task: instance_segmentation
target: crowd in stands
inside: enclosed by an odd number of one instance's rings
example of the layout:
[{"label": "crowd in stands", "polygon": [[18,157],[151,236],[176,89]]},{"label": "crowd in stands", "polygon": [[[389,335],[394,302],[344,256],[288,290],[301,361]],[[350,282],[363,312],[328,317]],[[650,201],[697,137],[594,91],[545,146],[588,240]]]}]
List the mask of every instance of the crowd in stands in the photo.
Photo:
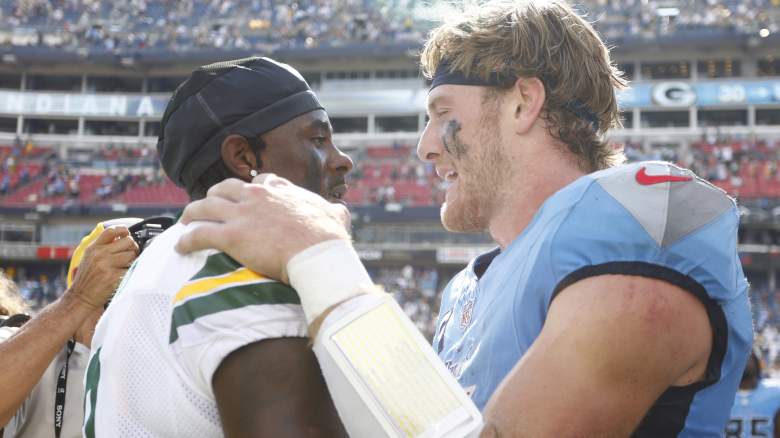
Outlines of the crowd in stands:
[{"label": "crowd in stands", "polygon": [[440,305],[442,285],[439,284],[439,272],[434,268],[426,268],[406,266],[402,268],[383,268],[370,270],[370,274],[375,282],[383,287],[386,292],[391,293],[404,311],[428,340],[432,339],[434,333],[438,310]]},{"label": "crowd in stands", "polygon": [[35,308],[41,308],[52,301],[58,298],[65,291],[65,280],[64,276],[57,276],[50,280],[45,274],[40,276],[29,278],[22,282],[18,283],[20,292],[27,303],[31,304]]},{"label": "crowd in stands", "polygon": [[155,148],[147,146],[108,145],[104,145],[96,149],[92,149],[88,150],[87,161],[105,161],[110,162],[116,165],[132,165],[137,166],[154,165],[158,162],[156,154]]},{"label": "crowd in stands", "polygon": [[350,189],[347,193],[346,200],[353,205],[382,205],[395,204],[403,206],[424,206],[437,205],[443,201],[446,184],[436,175],[434,167],[431,163],[423,163],[417,158],[414,146],[397,142],[391,146],[371,147],[350,153],[356,166],[349,175]]},{"label": "crowd in stands", "polygon": [[623,147],[629,161],[662,160],[674,162],[683,167],[691,169],[698,175],[708,180],[739,199],[757,199],[766,200],[780,197],[780,175],[776,164],[780,158],[780,140],[737,139],[725,138],[718,139],[710,138],[693,143],[687,148],[659,145],[644,147],[638,144],[629,142]]},{"label": "crowd in stands", "polygon": [[31,206],[42,203],[70,207],[103,202],[108,203],[125,202],[128,195],[131,203],[135,198],[132,192],[152,189],[153,194],[159,192],[159,201],[152,196],[150,203],[159,204],[174,200],[176,206],[185,204],[187,198],[167,178],[159,165],[154,148],[105,145],[99,148],[86,150],[70,149],[65,159],[51,149],[34,147],[29,143],[23,147],[18,145],[0,148],[0,205],[13,206]]},{"label": "crowd in stands", "polygon": [[[777,164],[780,159],[780,141],[774,140],[704,139],[687,147],[680,147],[676,145],[642,145],[628,141],[623,147],[628,161],[661,160],[674,162],[683,167],[692,169],[696,173],[740,199],[763,199],[780,198],[780,175]],[[446,184],[437,176],[431,163],[422,163],[416,156],[415,148],[410,145],[398,144],[391,146],[369,148],[354,152],[355,169],[350,175],[350,191],[347,195],[347,200],[354,205],[377,205],[398,204],[402,206],[422,206],[439,205],[443,200]]]},{"label": "crowd in stands", "polygon": [[693,145],[693,154],[690,167],[694,169],[699,174],[711,180],[729,192],[741,198],[770,197],[780,197],[780,176],[777,171],[777,162],[780,151],[780,142],[774,141],[726,141],[715,143],[701,142]]},{"label": "crowd in stands", "polygon": [[683,35],[695,32],[705,34],[720,30],[737,34],[758,35],[762,29],[768,30],[770,34],[780,31],[780,0],[692,0],[684,2],[665,2],[641,0],[586,0],[581,3],[591,19],[596,21],[596,27],[606,39],[629,37],[655,38],[668,35]]},{"label": "crowd in stands", "polygon": [[51,272],[26,272],[12,267],[8,268],[0,268],[3,273],[15,282],[19,289],[21,297],[25,302],[33,311],[37,311],[58,298],[63,293],[66,288],[66,280],[64,272],[57,275],[51,275]]},{"label": "crowd in stands", "polygon": [[[173,202],[177,207],[186,203],[186,196],[167,179],[155,162],[155,149],[112,146],[89,150],[70,150],[64,160],[50,149],[40,148],[20,141],[14,146],[0,147],[0,205],[9,205],[9,199],[34,187],[24,200],[30,207],[36,203],[58,201],[75,203],[148,202],[160,205]],[[692,169],[698,174],[743,200],[770,203],[780,198],[780,173],[776,167],[780,156],[780,141],[724,138],[707,138],[685,147],[673,145],[645,145],[629,142],[623,145],[628,161],[651,160],[667,160]],[[349,175],[349,189],[346,199],[352,205],[382,205],[386,207],[435,206],[442,202],[445,188],[431,164],[420,162],[412,144],[396,143],[391,145],[371,147],[350,152],[356,164],[354,171]],[[383,269],[372,272],[375,280],[391,292],[424,334],[430,338],[435,330],[435,312],[439,305],[442,278],[434,268],[408,267],[401,269]],[[754,293],[755,317],[763,338],[771,341],[765,352],[773,363],[780,362],[780,335],[775,327],[780,326],[780,290],[771,292],[766,288],[755,288]],[[58,295],[50,293],[52,285],[37,279],[19,279],[28,298],[37,303]],[[761,243],[780,244],[777,238],[752,238],[746,233],[740,236],[741,243]],[[165,190],[173,190],[177,197],[172,201],[164,196]]]},{"label": "crowd in stands", "polygon": [[[0,204],[15,203],[64,202],[69,199],[79,202],[98,202],[115,200],[117,196],[139,187],[161,186],[160,194],[183,204],[187,198],[165,176],[157,163],[156,152],[153,147],[105,146],[97,149],[83,150],[71,149],[64,159],[50,149],[33,147],[31,143],[13,146],[0,147]],[[766,203],[771,210],[770,200],[780,198],[780,174],[777,163],[780,159],[780,140],[723,139],[703,139],[686,147],[671,145],[642,145],[628,141],[623,147],[629,162],[645,160],[667,160],[688,168],[741,200],[754,200]],[[375,146],[350,152],[356,166],[348,176],[350,189],[345,198],[352,206],[371,205],[408,207],[441,205],[447,185],[436,175],[433,164],[420,162],[412,145],[398,142],[388,146]]]},{"label": "crowd in stands", "polygon": [[765,364],[769,365],[770,372],[775,375],[780,374],[780,289],[770,290],[766,284],[758,281],[751,281],[751,301],[753,313],[754,328],[756,332],[755,341],[762,353],[762,358]]},{"label": "crowd in stands", "polygon": [[[370,42],[384,43],[403,41],[420,42],[431,25],[429,5],[445,2],[420,3],[413,0],[376,1],[372,0],[301,0],[294,2],[275,0],[134,0],[125,1],[91,0],[13,0],[0,3],[0,29],[8,30],[5,39],[7,44],[44,46],[69,49],[141,50],[151,48],[171,49],[179,51],[198,48],[245,49],[268,51],[283,48],[308,48]],[[681,32],[723,30],[738,34],[758,34],[762,28],[772,33],[779,31],[780,0],[692,0],[679,5],[643,0],[586,0],[575,3],[607,38],[636,37],[652,38]]]},{"label": "crowd in stands", "polygon": [[422,35],[414,26],[405,1],[379,3],[361,0],[303,0],[295,2],[275,0],[133,0],[121,2],[102,0],[17,0],[3,3],[0,27],[7,29],[27,28],[35,32],[31,41],[21,38],[28,45],[41,45],[74,49],[126,49],[137,50],[151,48],[182,50],[201,48],[270,50],[292,47],[336,46],[356,42],[382,42],[404,40],[421,41]]},{"label": "crowd in stands", "polygon": [[0,146],[0,195],[8,193],[11,190],[27,183],[35,176],[41,172],[41,168],[38,163],[53,152],[48,149],[35,147],[33,143],[29,141],[25,143],[18,137],[12,146]]}]

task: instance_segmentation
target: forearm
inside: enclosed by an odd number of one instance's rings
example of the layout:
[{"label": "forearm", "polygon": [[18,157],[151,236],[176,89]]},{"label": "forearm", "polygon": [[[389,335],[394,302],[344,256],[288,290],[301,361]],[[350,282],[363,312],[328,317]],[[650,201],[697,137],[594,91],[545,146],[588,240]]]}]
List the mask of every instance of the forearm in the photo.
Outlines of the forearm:
[{"label": "forearm", "polygon": [[93,309],[74,294],[67,291],[62,297],[45,308],[35,317],[28,322],[13,336],[0,344],[0,395],[0,427],[7,424],[40,379],[46,369],[59,351]]},{"label": "forearm", "polygon": [[[474,437],[482,421],[479,412],[407,316],[390,295],[382,292],[374,286],[356,254],[349,244],[337,244],[315,247],[300,253],[303,259],[294,257],[288,265],[289,280],[301,297],[303,309],[307,316],[313,349],[335,404],[350,436],[394,437],[387,420],[402,428],[413,428],[452,438]],[[447,411],[444,415],[425,402],[421,394],[439,401]],[[437,421],[457,413],[460,423]],[[370,346],[370,353],[366,354],[366,346]]]}]

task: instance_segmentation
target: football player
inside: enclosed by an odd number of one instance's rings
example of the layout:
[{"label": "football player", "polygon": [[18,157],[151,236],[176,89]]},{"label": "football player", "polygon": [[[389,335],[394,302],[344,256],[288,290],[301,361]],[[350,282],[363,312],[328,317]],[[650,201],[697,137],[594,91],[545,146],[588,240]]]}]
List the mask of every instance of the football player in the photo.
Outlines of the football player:
[{"label": "football player", "polygon": [[[604,138],[608,130],[620,124],[616,89],[626,84],[609,59],[609,51],[592,27],[563,1],[493,1],[453,17],[432,32],[422,54],[422,66],[432,80],[427,102],[430,119],[418,144],[418,157],[434,165],[439,175],[449,183],[441,215],[443,226],[453,232],[489,232],[498,248],[476,257],[445,289],[434,343],[438,354],[484,413],[484,437],[633,436],[676,436],[719,437],[723,433],[753,338],[747,283],[737,253],[738,211],[733,198],[689,171],[664,162],[645,162],[621,165],[622,154]],[[181,239],[181,250],[219,247],[259,272],[288,279],[298,292],[308,319],[323,322],[313,344],[328,383],[343,389],[343,376],[372,357],[382,357],[381,370],[407,368],[411,356],[392,354],[397,344],[384,342],[392,306],[366,286],[365,273],[344,230],[345,213],[274,176],[263,175],[254,187],[226,180],[204,201],[189,205],[184,221],[208,221]],[[357,332],[374,334],[368,351],[345,356],[344,330]],[[261,226],[286,233],[272,243],[253,237],[237,238],[239,229]],[[421,348],[413,361],[422,363],[427,353]],[[346,392],[331,391],[338,406]]]},{"label": "football player", "polygon": [[139,245],[134,241],[128,228],[141,220],[133,218],[121,218],[99,223],[75,248],[69,264],[66,290],[59,299],[45,308],[21,327],[3,327],[8,321],[0,321],[0,391],[0,437],[31,438],[54,436],[58,438],[80,438],[84,412],[83,400],[84,394],[83,379],[88,361],[92,336],[97,322],[111,293],[138,253]]},{"label": "football player", "polygon": [[[83,430],[87,437],[210,437],[233,436],[306,437],[345,435],[306,337],[308,328],[295,290],[249,270],[221,251],[205,250],[182,257],[173,248],[186,226],[177,224],[155,238],[130,269],[97,328],[86,378],[86,416]],[[340,202],[346,190],[345,177],[353,162],[333,144],[331,124],[325,111],[301,75],[290,66],[269,59],[256,57],[199,67],[174,93],[164,114],[157,150],[167,175],[195,199],[203,197],[214,184],[231,177],[249,181],[261,171],[281,173],[295,183],[334,202]],[[248,235],[264,236],[263,226],[243,230]]]},{"label": "football player", "polygon": [[763,377],[760,353],[754,350],[751,354],[741,380],[731,413],[731,418],[725,432],[726,438],[742,438],[765,437],[780,438],[780,428],[775,427],[780,419],[780,382]]}]

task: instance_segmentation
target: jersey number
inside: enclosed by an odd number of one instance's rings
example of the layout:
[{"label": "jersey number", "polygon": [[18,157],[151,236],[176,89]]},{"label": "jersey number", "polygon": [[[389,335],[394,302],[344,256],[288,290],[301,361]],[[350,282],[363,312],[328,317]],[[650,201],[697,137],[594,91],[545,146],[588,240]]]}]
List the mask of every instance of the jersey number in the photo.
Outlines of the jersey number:
[{"label": "jersey number", "polygon": [[[770,432],[767,428],[771,421],[767,418],[753,418],[748,420],[744,420],[740,418],[732,418],[730,421],[726,429],[725,434],[725,438],[770,437]],[[743,430],[748,424],[750,428],[750,435],[743,436]]]}]

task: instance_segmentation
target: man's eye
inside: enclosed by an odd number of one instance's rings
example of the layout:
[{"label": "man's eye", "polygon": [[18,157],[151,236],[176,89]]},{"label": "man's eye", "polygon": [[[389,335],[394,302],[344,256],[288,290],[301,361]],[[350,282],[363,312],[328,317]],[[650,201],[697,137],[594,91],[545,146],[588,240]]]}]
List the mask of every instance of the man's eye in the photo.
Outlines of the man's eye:
[{"label": "man's eye", "polygon": [[324,146],[327,140],[325,137],[316,137],[314,138],[313,139],[314,143],[319,147]]}]

